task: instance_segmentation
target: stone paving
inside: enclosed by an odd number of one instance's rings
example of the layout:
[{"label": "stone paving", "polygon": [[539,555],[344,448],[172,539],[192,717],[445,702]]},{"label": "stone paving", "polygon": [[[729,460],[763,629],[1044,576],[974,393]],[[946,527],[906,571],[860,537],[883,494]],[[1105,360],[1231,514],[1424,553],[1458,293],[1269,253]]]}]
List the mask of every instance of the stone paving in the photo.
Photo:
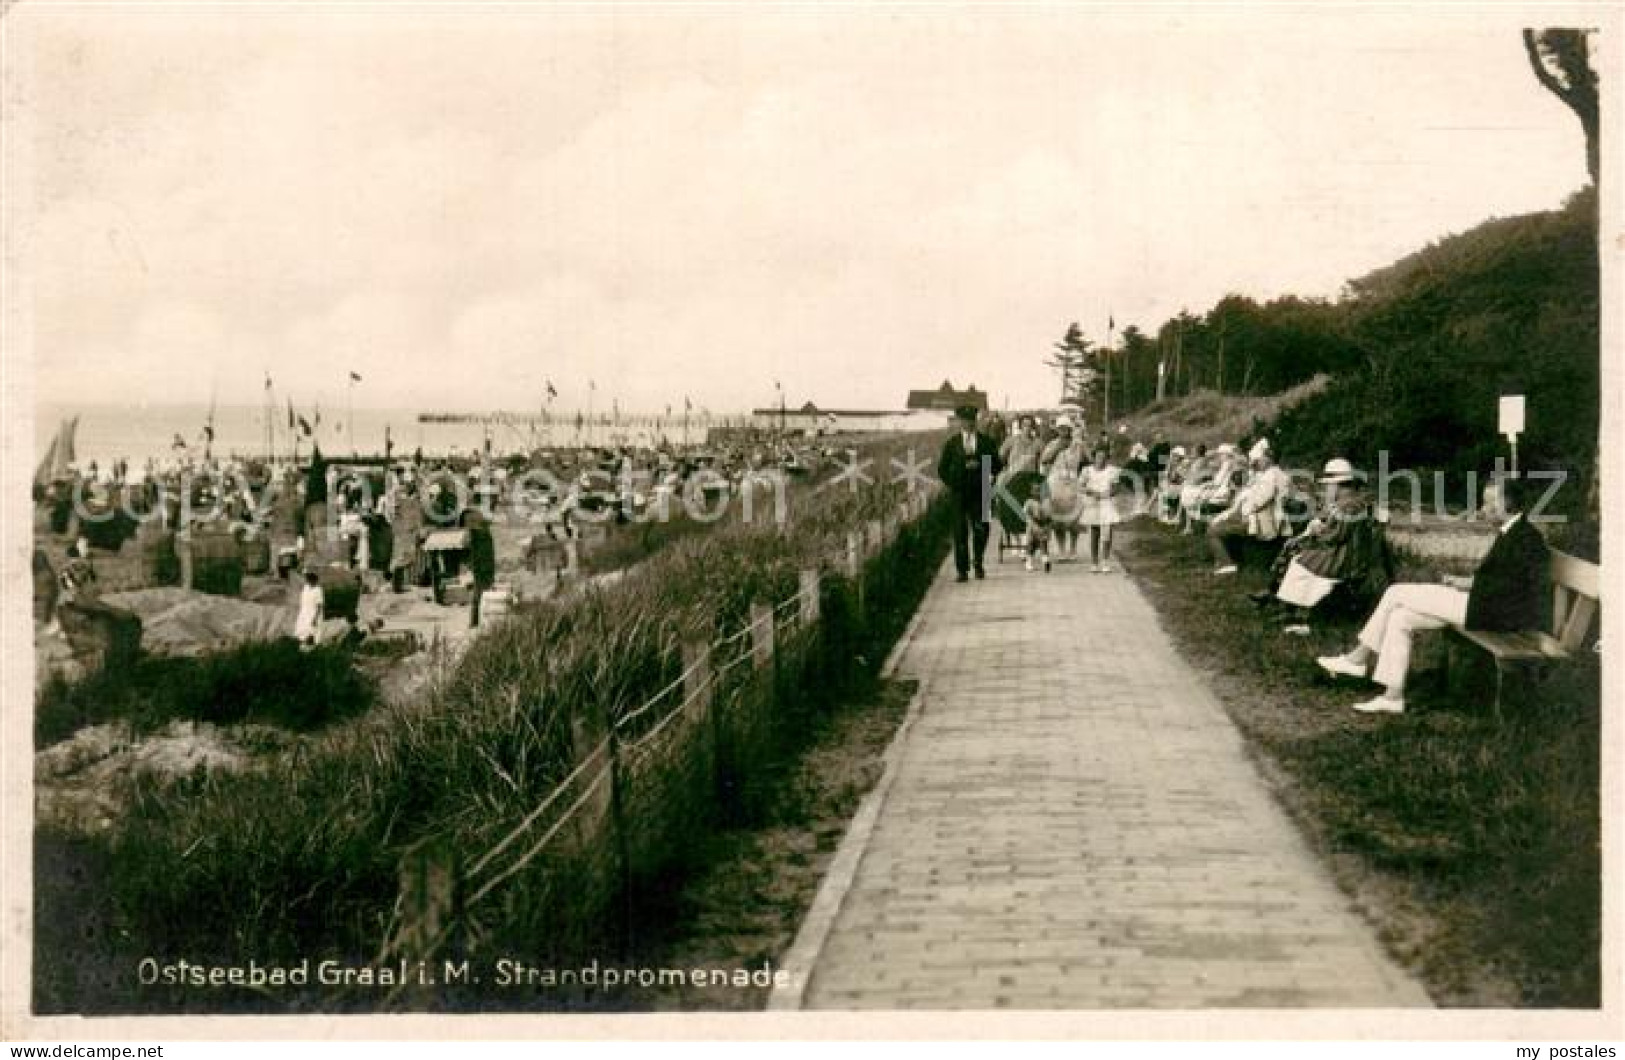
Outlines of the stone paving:
[{"label": "stone paving", "polygon": [[1086,561],[1057,565],[1052,574],[1026,573],[1016,559],[999,565],[990,546],[987,581],[955,584],[950,563],[938,575],[898,664],[898,675],[922,681],[921,710],[897,748],[890,785],[866,838],[849,888],[834,898],[835,917],[814,958],[801,1003],[806,1008],[1006,1008],[1397,1007],[1429,1004],[1422,987],[1389,960],[1272,798],[1219,704],[1163,633],[1149,603],[1125,573],[1093,574]]}]

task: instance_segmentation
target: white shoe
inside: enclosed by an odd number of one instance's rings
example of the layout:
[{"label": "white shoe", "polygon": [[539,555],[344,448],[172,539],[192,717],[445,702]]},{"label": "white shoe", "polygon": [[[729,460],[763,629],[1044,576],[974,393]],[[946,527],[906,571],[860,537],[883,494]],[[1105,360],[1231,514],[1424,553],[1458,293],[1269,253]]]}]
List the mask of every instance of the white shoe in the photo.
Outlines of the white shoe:
[{"label": "white shoe", "polygon": [[1364,678],[1368,675],[1367,666],[1353,662],[1344,655],[1318,657],[1316,661],[1319,666],[1333,676],[1347,676],[1359,678]]},{"label": "white shoe", "polygon": [[1215,576],[1231,575],[1235,574],[1239,571],[1236,565],[1232,564],[1216,568],[1213,572]]},{"label": "white shoe", "polygon": [[1032,560],[1029,556],[1024,565],[1027,572],[1032,572],[1034,568]]},{"label": "white shoe", "polygon": [[1365,702],[1353,705],[1353,709],[1358,712],[1365,713],[1384,713],[1399,714],[1404,712],[1405,706],[1404,700],[1383,695]]}]

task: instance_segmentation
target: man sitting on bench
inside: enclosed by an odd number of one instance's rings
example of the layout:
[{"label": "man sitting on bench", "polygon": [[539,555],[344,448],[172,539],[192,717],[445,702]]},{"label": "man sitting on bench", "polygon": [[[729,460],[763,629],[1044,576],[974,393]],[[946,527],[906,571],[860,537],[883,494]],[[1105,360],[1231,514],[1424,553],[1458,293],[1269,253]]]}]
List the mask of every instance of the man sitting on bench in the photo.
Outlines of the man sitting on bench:
[{"label": "man sitting on bench", "polygon": [[1549,549],[1540,533],[1525,517],[1530,485],[1527,480],[1502,478],[1485,486],[1484,508],[1503,519],[1496,539],[1471,580],[1447,576],[1444,584],[1399,583],[1389,587],[1359,635],[1359,644],[1348,653],[1317,658],[1319,666],[1332,675],[1366,678],[1375,659],[1374,681],[1386,687],[1382,695],[1353,707],[1363,713],[1403,713],[1404,689],[1414,632],[1427,629],[1454,628],[1503,632],[1544,627],[1543,609],[1548,596]]}]

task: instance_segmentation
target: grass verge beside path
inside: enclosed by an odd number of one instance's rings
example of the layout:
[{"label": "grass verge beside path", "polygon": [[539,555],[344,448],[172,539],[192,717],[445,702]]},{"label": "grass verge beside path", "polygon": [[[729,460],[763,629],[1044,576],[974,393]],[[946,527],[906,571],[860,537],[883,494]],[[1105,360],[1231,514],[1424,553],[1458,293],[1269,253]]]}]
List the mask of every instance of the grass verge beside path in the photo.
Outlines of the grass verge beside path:
[{"label": "grass verge beside path", "polygon": [[[1421,979],[1437,1003],[1448,1006],[1597,1007],[1600,1003],[1599,661],[1592,652],[1556,669],[1526,702],[1509,693],[1499,721],[1487,701],[1453,701],[1440,683],[1418,677],[1405,715],[1366,717],[1349,708],[1376,693],[1375,685],[1324,679],[1314,657],[1348,649],[1357,631],[1357,619],[1318,625],[1308,638],[1287,635],[1260,615],[1245,594],[1264,586],[1263,572],[1215,578],[1203,542],[1142,521],[1123,530],[1125,565],[1152,601],[1183,655],[1207,677],[1285,803],[1392,953]],[[1427,572],[1412,569],[1401,578],[1419,581]]]},{"label": "grass verge beside path", "polygon": [[[834,712],[817,720],[806,750],[785,763],[784,782],[772,788],[760,825],[723,831],[707,837],[697,861],[704,867],[658,903],[638,908],[636,932],[627,955],[614,959],[618,967],[640,969],[758,970],[765,964],[776,970],[788,950],[858,805],[882,774],[884,754],[904,716],[915,686],[909,681],[879,680]],[[764,1007],[771,990],[755,983],[749,986],[630,986],[610,990],[575,988],[570,999],[545,990],[535,1000],[537,1010],[629,1011],[758,1010]]]}]

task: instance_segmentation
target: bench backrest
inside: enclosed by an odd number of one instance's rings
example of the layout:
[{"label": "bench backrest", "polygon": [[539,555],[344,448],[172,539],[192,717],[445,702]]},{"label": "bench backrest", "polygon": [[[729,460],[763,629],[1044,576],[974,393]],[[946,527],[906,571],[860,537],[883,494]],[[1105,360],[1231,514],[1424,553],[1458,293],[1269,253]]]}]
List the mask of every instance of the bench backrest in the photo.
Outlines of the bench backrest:
[{"label": "bench backrest", "polygon": [[1556,550],[1551,550],[1550,575],[1553,591],[1552,633],[1564,649],[1572,653],[1580,649],[1596,616],[1600,601],[1601,585],[1601,566]]}]

